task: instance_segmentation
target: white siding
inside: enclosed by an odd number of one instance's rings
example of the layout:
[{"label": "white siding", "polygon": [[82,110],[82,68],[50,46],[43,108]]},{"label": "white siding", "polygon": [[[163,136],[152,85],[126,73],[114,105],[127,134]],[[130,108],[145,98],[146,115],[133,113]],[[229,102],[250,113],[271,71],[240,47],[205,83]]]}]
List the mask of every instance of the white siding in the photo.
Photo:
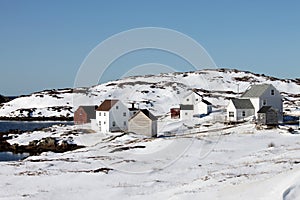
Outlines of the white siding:
[{"label": "white siding", "polygon": [[193,92],[192,93],[183,98],[182,103],[182,104],[187,105],[194,105],[196,103],[201,101],[201,97]]},{"label": "white siding", "polygon": [[[232,101],[231,100],[227,107],[227,117],[228,121],[236,122],[241,121],[242,121],[246,118],[252,116],[254,116],[255,112],[254,114],[254,109],[236,109]],[[232,117],[229,116],[230,112],[233,112],[234,116]],[[245,116],[243,116],[243,112],[245,112]]]},{"label": "white siding", "polygon": [[193,115],[194,115],[194,111],[192,110],[180,110],[180,118],[184,120],[187,120],[192,119]]},{"label": "white siding", "polygon": [[[119,101],[110,109],[109,122],[109,130],[112,131],[120,131],[118,130],[126,131],[128,126],[129,112],[128,108],[120,101]],[[125,112],[125,116],[123,115]],[[115,122],[115,126],[113,126],[114,124]],[[124,123],[125,121],[125,125]]]},{"label": "white siding", "polygon": [[[227,107],[227,117],[228,121],[238,121],[237,118],[237,114],[236,109],[232,101],[230,101]],[[232,117],[229,116],[230,111],[231,113],[232,111],[234,116]]]},{"label": "white siding", "polygon": [[157,121],[153,121],[146,116],[143,112],[139,112],[138,114],[129,120],[128,129],[129,132],[133,132],[134,133],[143,135],[147,136],[152,137],[157,135]]},{"label": "white siding", "polygon": [[196,93],[192,92],[192,93],[183,98],[183,99],[181,102],[181,104],[186,105],[192,105],[194,106],[194,110],[181,110],[180,113],[180,118],[185,119],[192,119],[193,115],[200,114],[208,114],[212,112],[212,106],[210,105],[208,105],[203,102],[202,103],[202,98],[198,95]]},{"label": "white siding", "polygon": [[260,98],[250,98],[250,100],[253,106],[254,106],[254,111],[256,119],[257,118],[257,114],[258,110],[263,106],[261,106],[261,102]]},{"label": "white siding", "polygon": [[[276,109],[278,110],[280,116],[279,117],[279,121],[282,121],[282,116],[283,108],[282,101],[282,97],[280,93],[274,86],[270,85],[270,87],[259,97],[253,98],[243,97],[246,99],[250,99],[255,109],[255,115],[257,119],[258,115],[257,112],[264,106],[271,106]],[[274,95],[272,95],[272,90],[274,90]],[[264,103],[265,101],[265,105]]]},{"label": "white siding", "polygon": [[207,114],[211,113],[212,107],[211,105],[207,105],[207,104],[201,101],[200,102],[195,104],[194,107],[194,114]]},{"label": "white siding", "polygon": [[105,132],[103,133],[109,132],[109,112],[107,111],[96,111],[96,121],[99,128],[100,133],[101,132]]},{"label": "white siding", "polygon": [[[128,126],[129,112],[128,108],[120,101],[119,101],[108,111],[96,111],[96,121],[100,132],[105,132],[103,133],[114,131],[126,131]],[[125,112],[125,117],[124,115]]]}]

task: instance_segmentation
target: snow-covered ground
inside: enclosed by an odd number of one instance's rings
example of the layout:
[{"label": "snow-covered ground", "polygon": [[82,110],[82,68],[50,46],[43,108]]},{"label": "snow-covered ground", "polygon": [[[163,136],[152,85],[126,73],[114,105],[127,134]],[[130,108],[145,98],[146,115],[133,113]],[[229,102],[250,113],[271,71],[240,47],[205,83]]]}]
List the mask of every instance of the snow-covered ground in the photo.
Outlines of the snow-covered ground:
[{"label": "snow-covered ground", "polygon": [[99,105],[104,99],[111,98],[117,98],[126,103],[136,101],[140,108],[149,108],[155,115],[162,115],[167,113],[174,106],[178,106],[179,100],[188,93],[190,89],[195,88],[200,89],[199,92],[202,95],[216,107],[223,108],[227,105],[229,97],[235,97],[246,90],[251,84],[268,83],[272,84],[281,92],[284,97],[284,106],[287,112],[294,114],[299,114],[299,110],[294,112],[300,105],[300,96],[299,98],[300,84],[299,79],[291,80],[279,79],[262,75],[236,70],[212,69],[192,72],[172,73],[163,74],[131,77],[98,85],[88,88],[50,90],[39,92],[26,96],[18,98],[10,102],[4,104],[0,109],[0,117],[26,117],[30,116],[35,117],[72,117],[75,109],[80,105]]},{"label": "snow-covered ground", "polygon": [[[44,91],[18,98],[3,105],[0,109],[0,116],[9,117],[66,117],[73,116],[74,109],[80,105],[97,105],[106,98],[119,98],[125,103],[136,101],[140,108],[146,107],[159,117],[158,126],[159,138],[151,138],[130,134],[115,133],[103,134],[90,130],[90,125],[61,126],[57,125],[43,130],[15,135],[7,142],[14,144],[26,145],[33,141],[48,137],[52,137],[59,140],[86,146],[87,147],[64,153],[45,152],[38,156],[32,156],[22,161],[14,162],[0,162],[0,199],[191,199],[271,199],[297,200],[300,194],[300,131],[296,130],[291,134],[288,126],[281,126],[277,129],[263,130],[256,130],[255,125],[249,122],[237,125],[226,126],[222,123],[223,117],[222,111],[228,103],[228,98],[237,96],[254,83],[272,83],[284,96],[284,110],[291,115],[299,115],[300,97],[299,98],[300,85],[299,80],[285,80],[241,71],[217,69],[192,72],[164,74],[153,76],[130,77],[87,88],[67,89]],[[214,112],[206,117],[189,121],[180,121],[172,119],[166,115],[171,107],[177,106],[181,98],[192,88],[197,88],[202,95],[214,105]]]},{"label": "snow-covered ground", "polygon": [[[300,185],[300,134],[290,134],[285,127],[268,130],[256,130],[253,124],[247,123],[225,128],[221,124],[208,127],[194,127],[200,121],[189,122],[194,125],[193,129],[184,131],[180,135],[171,137],[148,138],[131,134],[113,133],[106,135],[90,131],[88,125],[80,126],[55,126],[40,132],[24,133],[8,142],[12,143],[27,144],[32,140],[51,136],[85,145],[87,147],[70,152],[60,153],[45,152],[38,156],[32,156],[22,161],[16,162],[0,162],[0,199],[156,199],[268,199],[273,200],[279,199],[292,200],[299,199]],[[178,130],[178,122],[169,122],[161,126],[160,132]],[[200,123],[205,124],[205,120]]]}]

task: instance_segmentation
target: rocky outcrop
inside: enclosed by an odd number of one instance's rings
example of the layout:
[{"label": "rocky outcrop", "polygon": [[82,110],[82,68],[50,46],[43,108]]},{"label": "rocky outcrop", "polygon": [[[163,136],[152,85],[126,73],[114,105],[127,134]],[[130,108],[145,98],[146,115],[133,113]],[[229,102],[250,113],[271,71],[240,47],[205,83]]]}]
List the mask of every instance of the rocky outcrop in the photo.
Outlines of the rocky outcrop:
[{"label": "rocky outcrop", "polygon": [[60,153],[74,150],[85,147],[76,144],[68,143],[68,141],[59,141],[58,139],[50,137],[44,138],[40,140],[36,140],[32,141],[27,145],[23,145],[13,144],[12,145],[5,140],[8,139],[2,136],[4,135],[0,135],[0,152],[3,151],[1,152],[7,151],[15,153],[28,153],[31,155],[38,155],[43,152],[47,152],[49,151],[57,153]]}]

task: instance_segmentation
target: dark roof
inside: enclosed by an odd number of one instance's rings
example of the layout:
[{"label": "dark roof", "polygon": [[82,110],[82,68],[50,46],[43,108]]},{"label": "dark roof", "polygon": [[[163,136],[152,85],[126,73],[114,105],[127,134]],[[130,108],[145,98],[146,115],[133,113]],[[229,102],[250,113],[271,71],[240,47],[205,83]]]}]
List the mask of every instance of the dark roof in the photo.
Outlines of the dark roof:
[{"label": "dark roof", "polygon": [[153,121],[156,121],[157,119],[158,118],[154,116],[149,110],[145,109],[139,109],[139,111],[132,116],[129,120],[133,118],[141,112],[147,116],[147,117]]},{"label": "dark roof", "polygon": [[96,117],[95,106],[79,106],[79,108],[82,108],[85,112],[86,113],[88,118],[91,119],[95,119]]},{"label": "dark roof", "polygon": [[258,85],[253,85],[247,90],[243,93],[241,97],[259,97],[272,85],[268,84],[262,84]]},{"label": "dark roof", "polygon": [[208,101],[203,99],[201,101],[206,104],[208,105],[212,105],[213,104]]},{"label": "dark roof", "polygon": [[140,110],[138,108],[129,108],[129,111],[133,111]]},{"label": "dark roof", "polygon": [[199,94],[196,90],[197,89],[192,89],[192,92],[185,96],[186,97],[192,94],[193,93],[199,96],[200,98],[201,96],[201,101],[206,104],[208,105],[212,105],[213,104],[208,101],[204,99],[203,100],[203,96]]},{"label": "dark roof", "polygon": [[250,100],[248,99],[232,99],[232,101],[236,109],[254,109],[254,107]]},{"label": "dark roof", "polygon": [[256,113],[267,113],[270,109],[274,110],[275,109],[271,106],[264,106]]},{"label": "dark roof", "polygon": [[193,108],[194,110],[193,105],[188,105],[180,104],[180,110],[193,110]]},{"label": "dark roof", "polygon": [[101,105],[95,110],[100,111],[108,111],[119,101],[117,100],[105,100],[105,101],[101,103]]}]

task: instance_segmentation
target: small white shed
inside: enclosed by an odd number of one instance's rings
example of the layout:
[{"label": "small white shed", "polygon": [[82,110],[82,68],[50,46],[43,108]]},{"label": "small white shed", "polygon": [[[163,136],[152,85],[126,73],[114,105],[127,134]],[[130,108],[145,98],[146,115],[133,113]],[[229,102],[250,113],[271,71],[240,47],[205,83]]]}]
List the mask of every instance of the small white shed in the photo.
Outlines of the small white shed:
[{"label": "small white shed", "polygon": [[128,125],[128,132],[131,132],[137,134],[144,135],[150,137],[156,137],[157,135],[157,119],[149,110],[143,109],[141,109],[133,115],[129,120]]},{"label": "small white shed", "polygon": [[235,122],[242,121],[246,118],[250,116],[254,116],[255,115],[255,111],[254,107],[249,99],[231,99],[229,105],[228,103],[227,112],[227,117],[228,121]]}]

